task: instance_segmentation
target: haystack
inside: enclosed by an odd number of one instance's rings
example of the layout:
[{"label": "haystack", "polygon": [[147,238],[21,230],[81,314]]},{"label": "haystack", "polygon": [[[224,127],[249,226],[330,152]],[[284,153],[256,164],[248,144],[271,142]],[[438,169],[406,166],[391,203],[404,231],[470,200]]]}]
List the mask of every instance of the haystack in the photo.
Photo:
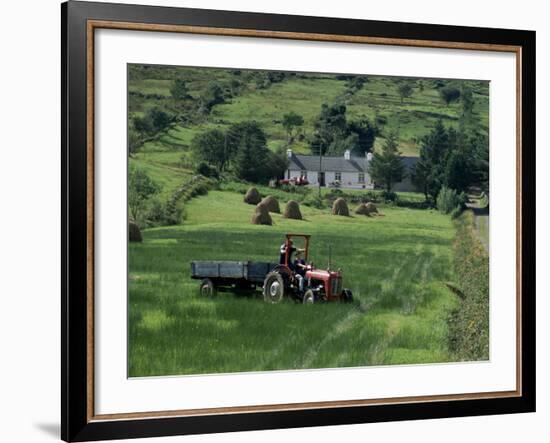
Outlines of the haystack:
[{"label": "haystack", "polygon": [[294,201],[295,200],[291,200],[286,204],[283,216],[286,218],[291,219],[301,220],[302,216],[298,202]]},{"label": "haystack", "polygon": [[375,204],[371,202],[369,202],[365,204],[369,212],[369,214],[378,213],[378,210]]},{"label": "haystack", "polygon": [[142,236],[138,225],[133,220],[129,220],[129,241],[132,242],[142,242]]},{"label": "haystack", "polygon": [[251,221],[252,224],[261,225],[272,225],[272,219],[269,213],[267,206],[260,202],[256,207],[253,215]]},{"label": "haystack", "polygon": [[378,211],[376,207],[373,202],[369,202],[367,203],[363,203],[358,206],[355,211],[356,214],[364,215],[369,216],[374,213],[378,213]]},{"label": "haystack", "polygon": [[266,196],[261,202],[261,204],[265,205],[267,208],[269,212],[278,213],[280,213],[280,208],[278,200],[274,197],[272,196]]},{"label": "haystack", "polygon": [[254,187],[250,187],[247,191],[244,197],[244,202],[250,204],[257,205],[261,200],[261,196],[257,189]]},{"label": "haystack", "polygon": [[335,215],[345,216],[349,216],[349,209],[345,199],[344,199],[340,197],[335,200],[332,207],[332,214]]}]

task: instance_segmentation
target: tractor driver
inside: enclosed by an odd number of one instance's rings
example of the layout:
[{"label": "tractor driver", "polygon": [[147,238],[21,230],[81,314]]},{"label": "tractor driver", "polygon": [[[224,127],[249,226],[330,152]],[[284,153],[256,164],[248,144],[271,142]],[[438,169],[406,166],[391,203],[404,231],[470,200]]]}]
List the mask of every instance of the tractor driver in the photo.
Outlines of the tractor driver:
[{"label": "tractor driver", "polygon": [[[288,242],[289,251],[288,256],[288,265],[292,270],[293,268],[293,261],[292,256],[294,252],[302,252],[305,250],[303,249],[298,249],[293,246],[293,243],[291,239],[289,239]],[[287,245],[287,243],[286,242],[281,245],[280,250],[280,264],[285,264],[285,257]]]},{"label": "tractor driver", "polygon": [[298,250],[296,254],[296,259],[293,264],[295,272],[295,277],[298,282],[300,292],[303,292],[304,288],[304,283],[306,271],[306,263],[302,256],[302,250]]}]

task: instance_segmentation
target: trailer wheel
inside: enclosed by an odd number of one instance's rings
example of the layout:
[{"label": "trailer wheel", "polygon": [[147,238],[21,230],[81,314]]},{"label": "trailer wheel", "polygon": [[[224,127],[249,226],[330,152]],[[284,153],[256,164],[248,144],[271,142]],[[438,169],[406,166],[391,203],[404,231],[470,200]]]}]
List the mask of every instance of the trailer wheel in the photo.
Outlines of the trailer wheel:
[{"label": "trailer wheel", "polygon": [[200,294],[203,297],[211,297],[215,295],[216,295],[216,288],[212,280],[208,278],[206,278],[202,280],[199,288]]},{"label": "trailer wheel", "polygon": [[353,299],[352,291],[348,289],[343,289],[341,298],[344,303],[350,303],[354,300]]},{"label": "trailer wheel", "polygon": [[263,293],[264,297],[264,301],[272,304],[279,303],[283,299],[285,292],[285,283],[283,278],[281,274],[277,272],[269,272],[264,281]]},{"label": "trailer wheel", "polygon": [[314,292],[310,289],[308,289],[304,294],[303,299],[303,303],[306,304],[314,304],[316,301]]}]

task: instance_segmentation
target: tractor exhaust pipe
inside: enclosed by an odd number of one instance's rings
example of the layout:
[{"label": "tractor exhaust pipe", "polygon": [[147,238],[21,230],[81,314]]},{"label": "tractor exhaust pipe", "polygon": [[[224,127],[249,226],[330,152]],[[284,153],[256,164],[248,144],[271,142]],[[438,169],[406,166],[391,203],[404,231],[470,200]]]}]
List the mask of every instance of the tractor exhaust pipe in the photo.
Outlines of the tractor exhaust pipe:
[{"label": "tractor exhaust pipe", "polygon": [[329,243],[328,248],[328,270],[332,269],[331,268],[331,246]]}]

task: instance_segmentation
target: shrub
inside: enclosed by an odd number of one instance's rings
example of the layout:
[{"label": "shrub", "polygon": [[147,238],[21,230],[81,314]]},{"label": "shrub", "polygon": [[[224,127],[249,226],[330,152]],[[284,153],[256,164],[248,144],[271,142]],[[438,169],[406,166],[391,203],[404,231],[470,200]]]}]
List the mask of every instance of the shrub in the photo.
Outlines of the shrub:
[{"label": "shrub", "polygon": [[448,105],[452,102],[457,101],[460,97],[461,92],[458,88],[451,86],[445,86],[439,90],[442,100]]},{"label": "shrub", "polygon": [[387,202],[395,202],[398,198],[397,194],[396,193],[392,191],[388,191],[384,190],[381,195],[383,200],[384,200]]},{"label": "shrub", "polygon": [[318,196],[316,194],[315,196],[311,195],[304,199],[302,203],[306,206],[311,207],[318,209],[323,209],[327,207],[326,201]]},{"label": "shrub", "polygon": [[203,182],[199,182],[190,188],[189,198],[192,198],[198,196],[205,195],[207,194],[210,187],[210,186]]},{"label": "shrub", "polygon": [[437,197],[436,202],[437,207],[439,211],[445,214],[449,214],[456,210],[462,210],[465,205],[467,201],[467,197],[465,193],[458,194],[456,190],[443,186],[440,191]]},{"label": "shrub", "polygon": [[450,214],[452,219],[456,219],[462,214],[463,210],[461,206],[457,206],[452,210]]},{"label": "shrub", "polygon": [[377,126],[384,126],[387,122],[387,117],[383,115],[377,115],[375,118],[375,122]]},{"label": "shrub", "polygon": [[290,184],[283,184],[279,186],[280,190],[285,192],[304,195],[308,193],[309,191],[308,187],[302,186],[298,186]]},{"label": "shrub", "polygon": [[147,222],[153,226],[160,225],[164,224],[165,216],[165,209],[162,203],[157,199],[153,199],[151,202],[150,207],[146,215]]},{"label": "shrub", "polygon": [[334,200],[345,195],[344,191],[341,191],[343,190],[336,188],[332,188],[334,189],[330,189],[330,191],[325,194],[325,197],[330,200]]},{"label": "shrub", "polygon": [[210,178],[218,178],[219,176],[217,169],[211,166],[207,163],[203,161],[202,161],[200,162],[199,162],[195,169],[196,173]]}]

